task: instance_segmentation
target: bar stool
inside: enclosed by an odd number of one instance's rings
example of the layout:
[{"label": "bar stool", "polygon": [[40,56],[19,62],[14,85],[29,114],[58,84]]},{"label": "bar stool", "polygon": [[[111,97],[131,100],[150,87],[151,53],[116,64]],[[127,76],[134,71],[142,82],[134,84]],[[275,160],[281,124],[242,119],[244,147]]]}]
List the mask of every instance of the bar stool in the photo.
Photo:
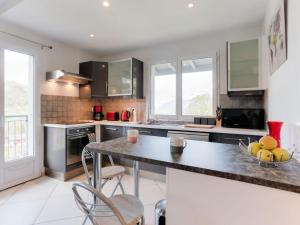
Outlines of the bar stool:
[{"label": "bar stool", "polygon": [[[75,197],[75,201],[79,208],[86,216],[90,220],[93,225],[134,225],[138,224],[140,225],[144,225],[144,208],[142,202],[134,196],[130,195],[116,195],[112,197],[108,198],[100,192],[89,185],[85,183],[74,183],[72,189]],[[86,201],[82,196],[86,196],[84,192],[87,192],[89,197]],[[84,223],[87,221],[85,219]]]},{"label": "bar stool", "polygon": [[[119,186],[123,194],[125,194],[124,188],[122,184],[122,179],[125,173],[125,168],[121,166],[115,165],[113,160],[111,156],[109,154],[109,158],[111,165],[112,166],[107,166],[102,168],[102,179],[104,180],[101,187],[103,188],[106,183],[111,180],[115,178],[117,178],[117,183],[112,192],[110,196],[113,196]],[[84,172],[90,186],[91,185],[92,187],[92,177],[89,172],[87,165],[87,160],[91,159],[94,157],[94,153],[90,152],[85,149],[83,149],[82,154],[82,162],[84,170]],[[89,141],[90,143],[95,142],[96,142],[96,138],[94,133],[90,133],[92,134],[88,134]]]}]

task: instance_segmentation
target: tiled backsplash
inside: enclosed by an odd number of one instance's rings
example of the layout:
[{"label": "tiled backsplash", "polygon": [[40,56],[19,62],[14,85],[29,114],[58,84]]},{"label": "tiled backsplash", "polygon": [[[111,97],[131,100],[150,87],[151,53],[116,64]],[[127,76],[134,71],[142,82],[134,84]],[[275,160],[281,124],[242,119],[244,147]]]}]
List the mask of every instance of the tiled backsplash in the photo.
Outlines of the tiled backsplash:
[{"label": "tiled backsplash", "polygon": [[264,97],[262,96],[234,96],[230,97],[226,94],[221,94],[220,97],[220,106],[223,108],[264,108]]},{"label": "tiled backsplash", "polygon": [[98,105],[100,104],[103,106],[104,114],[108,111],[119,112],[128,108],[135,108],[137,111],[137,119],[140,121],[144,121],[145,111],[145,100],[125,99],[103,99],[99,100],[95,99],[81,99],[77,97],[60,96],[46,95],[41,95],[41,119],[42,123],[50,123],[71,122],[81,120],[89,120],[93,119],[93,115],[92,110],[94,105]]},{"label": "tiled backsplash", "polygon": [[[81,99],[77,97],[60,96],[46,95],[42,95],[41,100],[41,117],[42,123],[50,123],[69,122],[81,120],[89,120],[93,119],[93,115],[92,110],[93,106],[101,104],[103,107],[104,115],[109,111],[116,112],[120,112],[128,108],[135,108],[137,113],[137,121],[145,121],[146,105],[146,100],[144,99],[112,98],[114,99]],[[239,96],[229,97],[226,95],[220,95],[220,105],[224,108],[263,108],[264,104],[263,97],[255,96]]]},{"label": "tiled backsplash", "polygon": [[82,120],[88,120],[93,118],[92,109],[93,105],[100,103],[96,100],[80,99],[77,97],[59,96],[47,95],[41,95],[41,119],[42,123],[53,123],[68,122]]},{"label": "tiled backsplash", "polygon": [[104,99],[100,100],[103,107],[104,114],[109,111],[116,112],[120,112],[127,109],[128,108],[135,108],[137,115],[137,120],[142,122],[145,121],[146,101],[145,99],[136,99],[120,98],[116,98],[114,99]]}]

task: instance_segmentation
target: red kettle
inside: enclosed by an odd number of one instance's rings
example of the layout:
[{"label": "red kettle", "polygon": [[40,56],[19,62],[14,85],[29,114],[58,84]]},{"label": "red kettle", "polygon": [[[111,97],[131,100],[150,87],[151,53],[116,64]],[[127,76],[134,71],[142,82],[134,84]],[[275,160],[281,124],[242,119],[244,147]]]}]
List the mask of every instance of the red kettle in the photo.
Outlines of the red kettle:
[{"label": "red kettle", "polygon": [[128,121],[129,121],[130,115],[131,115],[130,111],[126,110],[127,111],[122,111],[121,114],[121,121],[125,121],[123,122]]}]

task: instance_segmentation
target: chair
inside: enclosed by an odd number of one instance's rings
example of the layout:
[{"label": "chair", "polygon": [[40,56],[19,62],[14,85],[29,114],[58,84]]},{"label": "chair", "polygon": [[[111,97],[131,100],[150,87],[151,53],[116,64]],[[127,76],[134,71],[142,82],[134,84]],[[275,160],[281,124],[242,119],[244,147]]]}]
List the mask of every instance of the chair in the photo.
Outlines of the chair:
[{"label": "chair", "polygon": [[[125,169],[124,167],[115,165],[113,160],[111,156],[109,154],[109,158],[111,165],[112,166],[107,166],[102,168],[102,179],[104,180],[101,187],[102,189],[106,183],[110,180],[114,179],[116,177],[118,181],[111,194],[112,197],[115,193],[119,186],[123,194],[125,194],[124,188],[121,181],[125,173]],[[87,160],[93,158],[94,154],[95,153],[90,152],[84,148],[82,152],[82,161],[85,174],[89,184],[92,186],[92,178],[90,175],[87,165]],[[89,141],[90,143],[95,142],[96,142],[96,138],[94,133],[90,133],[92,134],[88,134]]]},{"label": "chair", "polygon": [[[138,224],[140,225],[144,225],[144,208],[142,202],[135,197],[131,195],[116,195],[112,197],[108,198],[100,192],[89,185],[85,183],[76,183],[72,185],[73,194],[74,192],[75,201],[79,208],[86,216],[90,220],[93,225],[134,225]],[[85,192],[89,194],[86,197],[84,194]],[[83,198],[84,195],[87,199]],[[84,223],[87,221],[85,219]]]}]

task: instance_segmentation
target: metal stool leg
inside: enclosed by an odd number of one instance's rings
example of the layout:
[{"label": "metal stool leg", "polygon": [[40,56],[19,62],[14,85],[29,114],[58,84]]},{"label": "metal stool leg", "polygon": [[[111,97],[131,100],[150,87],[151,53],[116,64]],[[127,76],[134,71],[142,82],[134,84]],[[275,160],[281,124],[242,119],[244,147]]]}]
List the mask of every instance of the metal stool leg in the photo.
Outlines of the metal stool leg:
[{"label": "metal stool leg", "polygon": [[119,186],[120,186],[122,193],[125,194],[125,192],[123,186],[121,182],[123,177],[123,175],[117,177],[118,181],[111,195],[112,197],[114,195],[118,187]]},{"label": "metal stool leg", "polygon": [[120,187],[123,194],[125,194],[125,191],[122,183],[123,175],[119,176],[121,177],[118,176],[118,184]]}]

